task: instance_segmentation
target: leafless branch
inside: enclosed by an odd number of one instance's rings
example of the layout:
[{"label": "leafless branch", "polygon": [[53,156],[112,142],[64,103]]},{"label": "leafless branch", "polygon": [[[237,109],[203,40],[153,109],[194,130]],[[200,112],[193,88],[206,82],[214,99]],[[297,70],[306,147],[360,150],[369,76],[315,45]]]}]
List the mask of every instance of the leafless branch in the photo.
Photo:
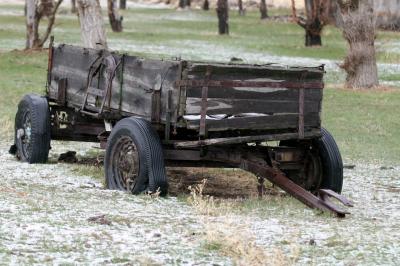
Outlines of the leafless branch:
[{"label": "leafless branch", "polygon": [[43,37],[40,42],[40,47],[42,47],[47,40],[52,30],[52,28],[54,24],[57,11],[59,7],[63,1],[64,0],[58,0],[58,1],[55,6],[51,15],[49,18],[48,25],[45,33]]}]

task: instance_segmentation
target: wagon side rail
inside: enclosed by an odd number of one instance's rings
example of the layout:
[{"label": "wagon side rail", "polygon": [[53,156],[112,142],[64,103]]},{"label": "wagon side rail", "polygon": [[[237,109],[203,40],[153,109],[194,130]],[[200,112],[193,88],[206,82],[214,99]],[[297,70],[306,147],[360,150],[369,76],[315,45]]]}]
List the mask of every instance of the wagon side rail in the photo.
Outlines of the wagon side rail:
[{"label": "wagon side rail", "polygon": [[[208,131],[230,130],[241,129],[253,129],[257,130],[270,129],[283,129],[295,126],[296,134],[291,136],[291,138],[303,139],[307,137],[318,136],[314,130],[311,135],[305,131],[305,127],[320,129],[320,117],[322,94],[316,94],[310,91],[323,90],[324,84],[322,80],[307,80],[308,71],[304,69],[299,79],[295,81],[269,80],[244,80],[212,79],[212,67],[208,66],[204,79],[185,79],[176,81],[175,86],[180,88],[185,87],[187,93],[185,114],[189,115],[200,114],[200,120],[190,120],[186,121],[188,129],[198,129],[200,138],[205,138]],[[246,99],[246,95],[242,93],[242,98],[231,98],[230,93],[236,90],[240,92],[247,90],[249,91],[253,90],[257,92],[264,91],[272,92],[281,90],[287,95],[273,96],[279,100],[268,100],[269,95],[265,93],[266,98]],[[262,115],[239,117],[231,117],[227,119],[216,120],[208,119],[207,115],[224,114],[229,114],[229,112],[258,113]],[[225,99],[217,99],[210,97],[210,87],[215,91],[220,90],[224,90],[226,97]],[[191,92],[191,90],[197,90],[197,92]],[[191,146],[195,145],[192,141]],[[207,145],[204,141],[203,144]]]}]

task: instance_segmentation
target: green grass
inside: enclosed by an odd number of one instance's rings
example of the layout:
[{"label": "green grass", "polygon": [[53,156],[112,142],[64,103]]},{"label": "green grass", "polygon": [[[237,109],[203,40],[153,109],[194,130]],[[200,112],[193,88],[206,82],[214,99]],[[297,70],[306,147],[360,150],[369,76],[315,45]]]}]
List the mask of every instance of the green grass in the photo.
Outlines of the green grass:
[{"label": "green grass", "polygon": [[400,121],[398,117],[397,109],[400,102],[400,91],[396,90],[392,91],[356,91],[328,89],[325,92],[323,111],[323,125],[331,131],[338,142],[342,152],[345,158],[355,160],[365,160],[370,161],[374,160],[390,162],[398,162],[400,159]]},{"label": "green grass", "polygon": [[[216,18],[214,12],[192,11],[187,14],[173,10],[131,9],[124,12],[124,21],[125,33],[116,33],[108,32],[108,39],[113,45],[121,42],[122,49],[128,49],[123,44],[136,44],[129,52],[149,57],[169,57],[171,53],[168,48],[178,49],[182,45],[197,43],[209,45],[216,45],[239,51],[254,52],[284,56],[296,56],[339,60],[345,55],[346,45],[339,30],[329,26],[325,29],[323,37],[324,46],[320,48],[305,48],[303,44],[304,32],[298,25],[276,22],[263,22],[258,19],[258,12],[248,12],[245,17],[239,17],[235,12],[231,12],[231,36],[220,37],[216,33]],[[396,162],[400,161],[400,139],[398,135],[400,124],[396,110],[400,99],[400,92],[396,90],[367,92],[330,89],[328,83],[324,101],[323,125],[331,131],[337,140],[345,158],[353,160]],[[9,52],[0,52],[0,123],[4,126],[0,127],[0,135],[11,138],[14,115],[20,98],[26,93],[43,93],[46,79],[47,51],[30,52],[12,51],[14,49],[23,49],[25,35],[24,16],[2,15],[0,19],[0,50]],[[54,33],[57,43],[63,42],[79,44],[80,40],[79,25],[75,15],[63,14],[58,17]],[[391,32],[379,32],[378,42],[388,44],[398,42],[400,34]],[[400,54],[392,53],[388,54],[383,50],[378,52],[379,62],[398,62]],[[400,81],[400,74],[384,74],[381,78],[388,81]],[[165,45],[166,49],[153,52],[152,49],[146,50],[140,49],[152,45]],[[75,171],[88,173],[93,170],[82,167]],[[287,13],[287,10],[271,10],[275,14]],[[2,6],[1,9],[18,9],[23,7]],[[186,21],[178,20],[180,15]],[[13,46],[6,46],[11,44],[20,44]],[[196,50],[193,55],[196,59]]]},{"label": "green grass", "polygon": [[[267,53],[275,55],[310,57],[311,58],[338,59],[343,58],[347,46],[341,35],[340,30],[330,26],[325,27],[323,34],[323,47],[317,49],[304,47],[304,30],[295,24],[289,23],[266,21],[260,21],[258,11],[250,11],[244,16],[239,16],[234,10],[230,14],[230,29],[231,35],[227,37],[221,37],[216,34],[217,29],[216,25],[217,21],[215,13],[211,11],[207,12],[198,10],[180,12],[170,9],[130,9],[123,11],[124,21],[124,33],[113,33],[107,24],[108,38],[115,41],[126,40],[144,45],[155,44],[165,44],[171,41],[198,41],[221,45],[228,48],[239,48],[246,51]],[[0,31],[0,39],[5,43],[10,43],[14,40],[19,43],[20,47],[7,47],[10,49],[23,48],[25,33],[24,18],[21,12],[21,16],[9,15],[0,16],[0,23],[3,27]],[[53,33],[57,42],[76,43],[80,42],[79,22],[75,15],[65,14],[69,11],[62,9],[63,13],[57,17],[56,25]],[[380,31],[378,35],[377,43],[387,44],[398,40],[400,33]],[[378,59],[382,62],[399,62],[400,54],[388,54],[383,51],[378,51]],[[290,10],[280,9],[276,10],[272,9],[271,15],[290,15]],[[23,6],[2,6],[2,9],[20,10]],[[154,56],[165,55],[169,56],[168,51],[164,53],[155,53]],[[176,19],[183,14],[184,18]],[[42,23],[42,29],[46,23]]]}]

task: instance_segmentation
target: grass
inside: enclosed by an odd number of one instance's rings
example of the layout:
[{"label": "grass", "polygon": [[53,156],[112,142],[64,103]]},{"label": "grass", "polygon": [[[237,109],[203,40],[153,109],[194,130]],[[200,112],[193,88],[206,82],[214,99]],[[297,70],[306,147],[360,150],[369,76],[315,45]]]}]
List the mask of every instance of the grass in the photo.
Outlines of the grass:
[{"label": "grass", "polygon": [[[320,48],[305,48],[303,44],[304,32],[298,25],[278,22],[263,22],[258,19],[258,12],[249,11],[245,17],[239,17],[235,12],[231,12],[231,37],[221,37],[216,34],[216,17],[214,13],[200,11],[178,12],[174,10],[142,9],[130,9],[124,12],[124,24],[125,28],[123,33],[113,33],[108,31],[108,40],[112,46],[148,57],[169,57],[187,45],[192,53],[187,55],[196,59],[201,59],[203,55],[197,53],[196,49],[191,49],[191,45],[198,45],[200,51],[215,47],[239,52],[241,51],[282,56],[319,58],[340,60],[345,54],[346,45],[338,29],[327,27],[324,31],[323,40],[324,46]],[[385,91],[354,91],[335,89],[338,85],[327,84],[323,106],[323,125],[333,133],[345,158],[349,160],[378,161],[385,163],[397,163],[400,159],[400,139],[397,135],[400,130],[400,125],[396,111],[400,98],[400,93],[397,89]],[[7,139],[11,138],[14,117],[19,100],[26,93],[44,93],[47,63],[47,51],[24,52],[12,49],[22,49],[25,37],[24,18],[22,14],[22,6],[2,6],[1,9],[21,10],[21,16],[11,15],[0,15],[0,46],[0,66],[0,124],[1,122],[0,134]],[[54,33],[57,43],[80,43],[79,25],[75,15],[63,14],[58,16]],[[377,42],[385,46],[397,42],[400,34],[391,32],[379,32]],[[378,61],[382,63],[399,63],[399,53],[388,53],[383,49],[378,49]],[[400,78],[398,73],[385,73],[381,76],[382,80],[398,82]],[[288,14],[288,10],[271,10],[273,15]],[[92,169],[82,168],[75,171],[89,173]]]},{"label": "grass", "polygon": [[386,91],[356,91],[332,89],[327,89],[325,95],[323,109],[323,125],[331,131],[336,139],[345,158],[350,160],[379,161],[379,163],[397,163],[400,159],[400,140],[399,136],[400,128],[400,121],[396,112],[400,99],[400,91],[396,90]]}]

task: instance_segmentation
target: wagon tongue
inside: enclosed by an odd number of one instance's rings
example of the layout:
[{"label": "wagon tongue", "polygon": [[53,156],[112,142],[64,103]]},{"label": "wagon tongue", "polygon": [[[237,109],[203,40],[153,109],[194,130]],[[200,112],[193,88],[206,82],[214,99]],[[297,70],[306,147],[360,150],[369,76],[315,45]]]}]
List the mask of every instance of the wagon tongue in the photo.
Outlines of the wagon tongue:
[{"label": "wagon tongue", "polygon": [[244,170],[249,171],[262,178],[265,178],[285,191],[309,207],[321,210],[325,212],[328,211],[336,215],[337,217],[344,218],[349,212],[335,205],[329,198],[334,198],[346,206],[350,207],[354,206],[351,201],[331,190],[325,189],[321,189],[317,191],[317,195],[315,195],[301,187],[285,176],[285,174],[279,170],[266,165],[248,160],[242,160],[241,167]]}]

